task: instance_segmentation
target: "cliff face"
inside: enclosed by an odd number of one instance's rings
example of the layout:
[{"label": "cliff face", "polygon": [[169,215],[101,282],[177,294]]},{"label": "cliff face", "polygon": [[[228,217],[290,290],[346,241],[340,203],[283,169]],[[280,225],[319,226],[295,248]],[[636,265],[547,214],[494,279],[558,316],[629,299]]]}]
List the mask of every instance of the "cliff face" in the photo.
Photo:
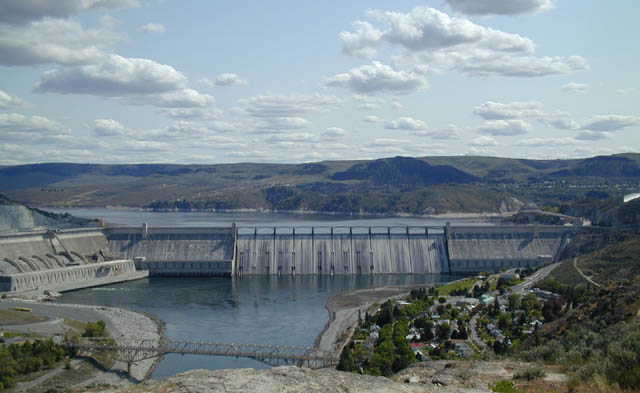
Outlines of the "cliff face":
[{"label": "cliff face", "polygon": [[147,382],[124,389],[112,391],[107,390],[102,392],[135,393],[178,393],[221,393],[225,392],[244,393],[297,393],[301,392],[310,393],[426,393],[434,392],[443,393],[484,393],[490,391],[485,389],[469,389],[454,387],[439,386],[432,384],[410,384],[394,382],[384,377],[377,377],[347,373],[329,369],[315,370],[303,369],[295,367],[279,367],[265,370],[241,369],[209,371],[205,370],[194,370],[160,381]]}]

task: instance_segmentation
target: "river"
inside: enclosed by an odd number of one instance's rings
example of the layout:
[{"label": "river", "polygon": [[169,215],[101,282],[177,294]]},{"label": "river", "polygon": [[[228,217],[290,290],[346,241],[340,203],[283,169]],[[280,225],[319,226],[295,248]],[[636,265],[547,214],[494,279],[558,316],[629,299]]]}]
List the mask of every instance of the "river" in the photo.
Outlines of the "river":
[{"label": "river", "polygon": [[[315,339],[322,330],[328,317],[324,306],[329,296],[349,290],[390,285],[433,284],[451,281],[457,277],[448,275],[377,275],[373,276],[305,276],[188,279],[182,278],[154,278],[65,293],[59,302],[121,307],[152,314],[166,323],[166,335],[171,339],[180,340],[312,346]],[[350,219],[346,217],[243,213],[160,213],[99,209],[75,209],[66,211],[78,216],[101,218],[112,224],[137,226],[146,221],[150,226],[229,226],[233,221],[241,225],[315,226],[322,225],[384,226],[391,225],[443,225],[445,220],[428,220],[413,218],[362,218]],[[168,355],[160,363],[151,377],[162,378],[187,370],[200,368],[213,369],[250,367],[267,368],[266,364],[250,359],[185,355]],[[476,221],[465,220],[465,224],[482,224]]]}]

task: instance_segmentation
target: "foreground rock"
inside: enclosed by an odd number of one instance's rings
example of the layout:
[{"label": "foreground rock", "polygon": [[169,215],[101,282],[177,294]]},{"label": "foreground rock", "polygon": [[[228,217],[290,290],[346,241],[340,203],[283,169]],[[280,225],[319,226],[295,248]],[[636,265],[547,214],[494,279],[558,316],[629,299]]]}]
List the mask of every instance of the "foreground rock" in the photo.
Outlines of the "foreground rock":
[{"label": "foreground rock", "polygon": [[200,370],[190,371],[161,381],[147,382],[124,389],[118,390],[95,390],[100,392],[137,393],[224,393],[301,393],[419,393],[486,393],[487,389],[468,389],[452,387],[440,387],[435,385],[411,384],[399,383],[383,377],[377,377],[341,372],[331,369],[315,370],[303,369],[295,367],[278,367],[265,370],[243,369],[219,370],[214,371]]}]

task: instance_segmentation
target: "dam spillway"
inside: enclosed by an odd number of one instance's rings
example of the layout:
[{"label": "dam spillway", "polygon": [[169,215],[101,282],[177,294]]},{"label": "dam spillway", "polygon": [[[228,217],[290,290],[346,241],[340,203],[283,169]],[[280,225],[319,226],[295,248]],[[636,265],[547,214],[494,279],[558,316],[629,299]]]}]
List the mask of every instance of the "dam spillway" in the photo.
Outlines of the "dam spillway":
[{"label": "dam spillway", "polygon": [[430,233],[428,227],[328,227],[262,228],[240,228],[237,237],[236,275],[249,275],[317,274],[322,275],[347,274],[388,274],[439,273],[449,272],[445,249],[445,239],[443,234]]}]

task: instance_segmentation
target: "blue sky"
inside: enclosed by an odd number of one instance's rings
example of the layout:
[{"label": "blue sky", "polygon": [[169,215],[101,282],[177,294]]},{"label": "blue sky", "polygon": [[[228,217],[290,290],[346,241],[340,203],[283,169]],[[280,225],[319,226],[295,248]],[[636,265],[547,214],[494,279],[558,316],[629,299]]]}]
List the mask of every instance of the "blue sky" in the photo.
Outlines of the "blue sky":
[{"label": "blue sky", "polygon": [[272,1],[72,0],[1,0],[0,9],[0,165],[38,162],[148,163],[299,162],[342,159],[365,159],[391,156],[476,155],[539,158],[568,158],[636,151],[640,148],[640,82],[637,70],[640,54],[637,48],[639,2],[631,0],[604,2],[597,0],[508,0],[360,1]]}]

